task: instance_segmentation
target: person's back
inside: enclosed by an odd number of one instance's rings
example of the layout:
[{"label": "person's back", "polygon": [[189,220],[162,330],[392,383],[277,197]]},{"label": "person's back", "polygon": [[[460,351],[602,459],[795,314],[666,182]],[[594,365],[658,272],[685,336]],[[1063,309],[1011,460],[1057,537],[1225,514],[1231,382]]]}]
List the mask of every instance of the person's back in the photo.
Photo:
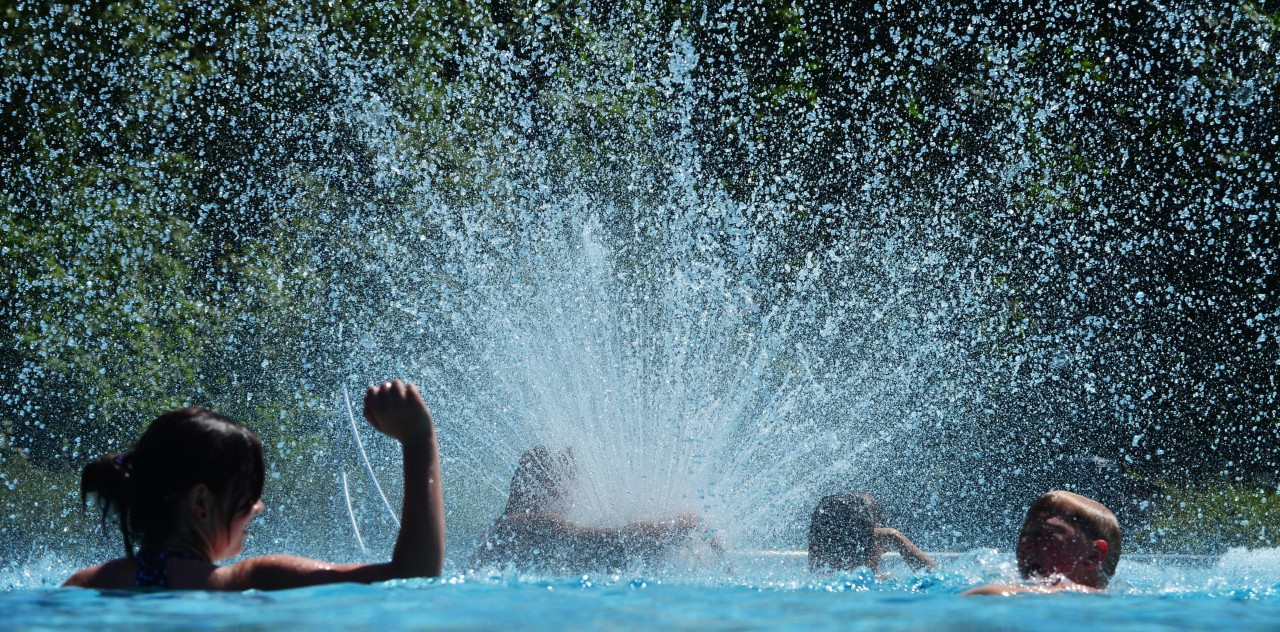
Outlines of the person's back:
[{"label": "person's back", "polygon": [[1053,592],[1065,590],[1091,592],[1105,589],[1116,570],[1121,554],[1121,531],[1114,514],[1105,506],[1092,499],[1070,492],[1058,490],[1041,495],[1030,506],[1022,528],[1016,550],[1017,565],[1020,573],[1031,584],[996,584],[979,587],[964,593],[968,595],[1003,595],[1032,592]]}]

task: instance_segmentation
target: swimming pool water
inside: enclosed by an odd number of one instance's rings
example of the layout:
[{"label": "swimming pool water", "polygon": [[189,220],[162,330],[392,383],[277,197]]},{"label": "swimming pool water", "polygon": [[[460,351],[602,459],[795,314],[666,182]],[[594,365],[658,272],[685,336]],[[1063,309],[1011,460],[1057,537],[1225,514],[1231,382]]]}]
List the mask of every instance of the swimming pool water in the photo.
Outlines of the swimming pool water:
[{"label": "swimming pool water", "polygon": [[1276,551],[1236,551],[1205,564],[1166,560],[1129,561],[1106,595],[1067,594],[1008,598],[961,597],[957,594],[984,581],[1006,578],[1011,560],[1004,554],[980,550],[950,559],[939,572],[876,580],[865,572],[818,579],[789,570],[754,566],[734,577],[707,578],[626,575],[563,577],[537,577],[508,573],[457,574],[436,580],[409,580],[376,585],[335,585],[288,591],[232,593],[184,592],[135,593],[60,589],[40,585],[56,582],[57,563],[39,562],[6,569],[0,600],[2,627],[24,629],[76,627],[198,629],[250,628],[447,629],[853,629],[896,630],[939,629],[970,630],[1118,629],[1133,630],[1280,630],[1280,582],[1276,578]]}]

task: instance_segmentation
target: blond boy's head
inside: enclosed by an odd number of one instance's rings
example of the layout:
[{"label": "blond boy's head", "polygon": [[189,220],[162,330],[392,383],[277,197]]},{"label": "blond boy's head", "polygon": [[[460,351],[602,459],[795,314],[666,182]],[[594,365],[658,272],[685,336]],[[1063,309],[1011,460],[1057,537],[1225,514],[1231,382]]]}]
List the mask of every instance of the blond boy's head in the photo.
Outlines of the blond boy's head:
[{"label": "blond boy's head", "polygon": [[1060,574],[1075,583],[1096,588],[1104,588],[1114,574],[1121,554],[1121,537],[1119,524],[1114,514],[1101,503],[1075,493],[1059,490],[1043,494],[1031,504],[1022,528],[1017,548],[1018,568],[1024,577],[1046,577]]}]

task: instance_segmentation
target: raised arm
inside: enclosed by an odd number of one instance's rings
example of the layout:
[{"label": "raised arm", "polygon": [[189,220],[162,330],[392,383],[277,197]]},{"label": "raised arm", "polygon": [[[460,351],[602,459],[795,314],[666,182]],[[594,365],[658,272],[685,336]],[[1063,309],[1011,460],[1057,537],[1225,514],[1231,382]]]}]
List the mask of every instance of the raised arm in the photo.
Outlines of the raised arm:
[{"label": "raised arm", "polygon": [[365,397],[365,418],[379,431],[398,440],[403,448],[404,492],[400,530],[390,563],[336,565],[317,560],[291,556],[276,555],[253,558],[215,572],[209,587],[238,590],[249,589],[281,589],[340,582],[368,583],[408,577],[437,576],[442,572],[445,549],[445,527],[438,445],[432,418],[416,386],[396,380],[369,387]]},{"label": "raised arm", "polygon": [[883,546],[891,547],[898,551],[904,561],[913,569],[918,570],[923,568],[936,569],[938,565],[896,528],[878,527],[875,530],[875,536]]},{"label": "raised arm", "polygon": [[442,570],[445,548],[445,527],[438,445],[432,417],[415,385],[396,380],[368,388],[365,399],[365,416],[376,429],[400,441],[403,449],[404,491],[401,526],[390,565],[395,577],[439,576]]}]

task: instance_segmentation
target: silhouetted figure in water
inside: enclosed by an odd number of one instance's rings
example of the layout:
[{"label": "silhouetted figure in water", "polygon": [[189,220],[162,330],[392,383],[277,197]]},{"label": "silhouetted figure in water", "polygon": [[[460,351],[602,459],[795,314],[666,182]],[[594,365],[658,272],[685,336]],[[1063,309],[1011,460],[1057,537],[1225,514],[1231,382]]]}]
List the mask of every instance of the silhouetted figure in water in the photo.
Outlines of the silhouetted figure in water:
[{"label": "silhouetted figure in water", "polygon": [[808,552],[810,570],[851,571],[860,567],[867,567],[875,574],[878,570],[880,559],[886,547],[891,547],[899,552],[905,562],[914,569],[937,568],[936,564],[897,529],[884,526],[883,512],[874,498],[864,491],[823,497],[811,515]]},{"label": "silhouetted figure in water", "polygon": [[578,524],[565,517],[568,484],[577,477],[573,453],[568,448],[554,454],[541,444],[523,453],[512,479],[509,498],[505,510],[487,529],[471,563],[472,568],[496,565],[513,566],[521,570],[560,574],[621,569],[635,562],[652,562],[686,539],[701,523],[695,515],[685,513],[668,520],[637,522],[621,527],[594,527]]}]

